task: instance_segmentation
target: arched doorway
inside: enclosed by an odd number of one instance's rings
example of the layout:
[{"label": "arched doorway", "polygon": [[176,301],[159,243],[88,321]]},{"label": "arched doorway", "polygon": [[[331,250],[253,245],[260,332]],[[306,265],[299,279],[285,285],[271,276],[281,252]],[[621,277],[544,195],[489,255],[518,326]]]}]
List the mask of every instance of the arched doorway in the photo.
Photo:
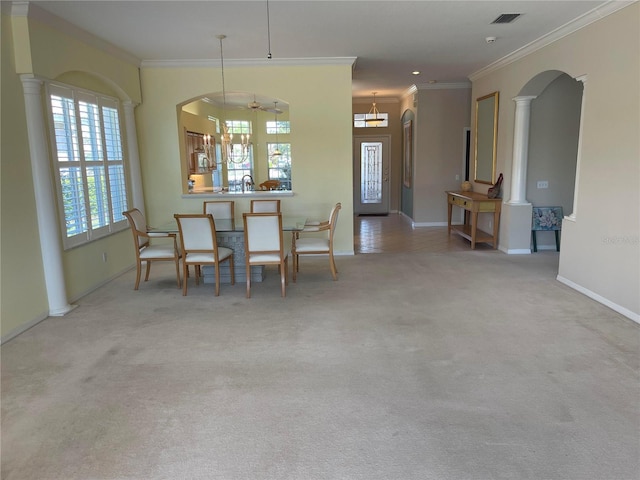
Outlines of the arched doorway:
[{"label": "arched doorway", "polygon": [[[535,76],[523,87],[514,99],[516,103],[516,119],[514,127],[514,144],[511,186],[511,198],[504,204],[511,222],[507,242],[507,253],[531,253],[531,224],[532,208],[540,206],[559,206],[563,208],[563,215],[573,213],[575,192],[583,86],[581,82],[560,71],[546,71]],[[555,250],[555,237],[553,232],[543,232],[538,238],[539,248]]]}]

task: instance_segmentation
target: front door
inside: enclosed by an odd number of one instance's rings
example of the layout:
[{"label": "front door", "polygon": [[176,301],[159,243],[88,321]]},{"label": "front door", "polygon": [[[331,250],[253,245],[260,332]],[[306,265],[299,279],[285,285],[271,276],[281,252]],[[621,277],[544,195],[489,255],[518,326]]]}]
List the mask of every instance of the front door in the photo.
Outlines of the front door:
[{"label": "front door", "polygon": [[385,215],[389,213],[389,151],[390,136],[385,135],[381,136],[354,136],[354,212],[358,214]]}]

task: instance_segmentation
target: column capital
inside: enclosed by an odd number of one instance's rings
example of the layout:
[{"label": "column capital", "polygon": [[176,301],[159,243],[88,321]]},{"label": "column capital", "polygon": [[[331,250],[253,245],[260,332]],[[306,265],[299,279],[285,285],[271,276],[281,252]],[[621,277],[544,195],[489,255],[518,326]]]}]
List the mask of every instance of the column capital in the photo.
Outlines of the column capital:
[{"label": "column capital", "polygon": [[517,96],[512,98],[512,100],[516,102],[521,104],[524,103],[529,103],[534,99],[538,97],[533,95],[532,95],[529,95],[525,96]]},{"label": "column capital", "polygon": [[41,88],[44,83],[42,79],[36,77],[32,74],[20,74],[20,79],[22,83],[24,92],[26,94],[36,94],[40,95],[41,91]]}]

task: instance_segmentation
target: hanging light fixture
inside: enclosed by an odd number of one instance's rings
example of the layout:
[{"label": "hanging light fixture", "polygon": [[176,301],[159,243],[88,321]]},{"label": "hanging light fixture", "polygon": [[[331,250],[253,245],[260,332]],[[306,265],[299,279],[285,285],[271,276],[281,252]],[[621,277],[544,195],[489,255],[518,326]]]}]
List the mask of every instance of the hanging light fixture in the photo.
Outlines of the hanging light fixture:
[{"label": "hanging light fixture", "polygon": [[203,149],[207,159],[208,163],[208,168],[211,170],[217,170],[217,163],[215,147],[215,138],[209,134],[205,134],[203,137]]},{"label": "hanging light fixture", "polygon": [[227,36],[222,34],[215,37],[219,39],[220,47],[221,72],[222,82],[223,104],[223,118],[221,124],[222,133],[221,134],[221,141],[222,159],[228,162],[232,160],[232,153],[233,149],[232,142],[233,135],[229,133],[226,123],[226,95],[224,71],[223,39]]},{"label": "hanging light fixture", "polygon": [[267,59],[272,59],[271,46],[270,24],[269,4],[269,0],[266,0],[267,25],[268,41],[268,52]]},{"label": "hanging light fixture", "polygon": [[277,101],[274,101],[274,121],[275,125],[276,143],[276,147],[274,151],[272,152],[271,156],[273,157],[277,157],[282,156],[282,152],[279,147],[278,134],[278,129],[279,131],[277,119],[278,112],[277,105]]},{"label": "hanging light fixture", "polygon": [[373,103],[371,108],[368,114],[365,119],[365,124],[373,126],[377,126],[381,125],[384,121],[383,117],[379,117],[380,113],[377,108],[376,103],[375,97],[377,92],[373,92]]},{"label": "hanging light fixture", "polygon": [[223,119],[221,127],[222,131],[221,138],[221,147],[223,160],[229,163],[242,163],[246,162],[250,154],[251,149],[250,134],[242,134],[240,143],[241,151],[241,155],[236,157],[234,154],[233,133],[230,133],[226,122],[226,92],[224,72],[224,59],[222,42],[227,36],[222,34],[215,37],[219,39],[220,45],[221,73],[222,79],[223,107]]}]

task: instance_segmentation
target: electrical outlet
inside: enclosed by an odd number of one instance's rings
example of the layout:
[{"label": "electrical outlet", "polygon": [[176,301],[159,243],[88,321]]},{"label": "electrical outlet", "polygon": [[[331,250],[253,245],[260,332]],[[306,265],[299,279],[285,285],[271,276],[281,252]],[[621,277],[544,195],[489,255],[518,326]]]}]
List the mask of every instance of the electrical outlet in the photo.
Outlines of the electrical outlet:
[{"label": "electrical outlet", "polygon": [[455,177],[456,182],[457,181],[460,180],[460,176],[458,173]]},{"label": "electrical outlet", "polygon": [[102,258],[103,262],[107,263],[107,252],[103,252],[102,254]]},{"label": "electrical outlet", "polygon": [[540,189],[547,189],[549,185],[548,182],[549,181],[538,181],[537,184],[537,188]]}]

